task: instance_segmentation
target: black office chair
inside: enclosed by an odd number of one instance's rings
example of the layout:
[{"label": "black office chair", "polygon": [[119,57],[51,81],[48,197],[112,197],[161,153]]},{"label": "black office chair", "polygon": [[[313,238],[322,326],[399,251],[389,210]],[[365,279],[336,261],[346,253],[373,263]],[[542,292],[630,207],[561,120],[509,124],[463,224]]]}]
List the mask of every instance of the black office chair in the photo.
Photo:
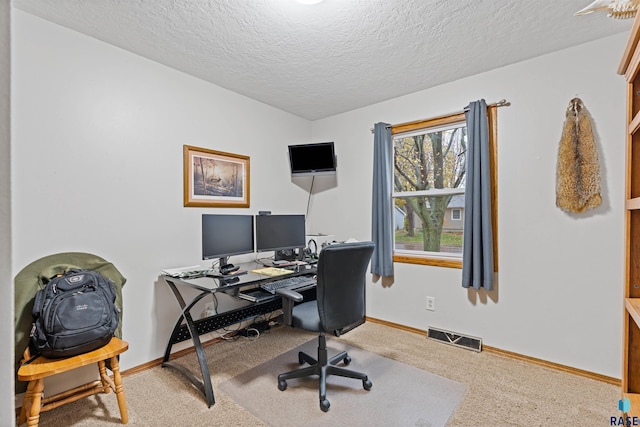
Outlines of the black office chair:
[{"label": "black office chair", "polygon": [[344,351],[328,359],[325,333],[332,333],[338,336],[344,331],[365,322],[365,292],[366,272],[374,247],[373,242],[358,242],[329,245],[322,250],[317,267],[317,300],[305,302],[294,306],[294,301],[298,302],[302,301],[302,295],[286,290],[277,293],[282,294],[285,323],[291,326],[319,333],[317,360],[303,352],[299,352],[299,364],[309,363],[311,366],[278,375],[278,388],[283,391],[287,388],[287,379],[298,378],[314,375],[319,375],[319,390],[320,408],[325,412],[329,410],[330,404],[326,397],[326,379],[330,374],[362,380],[363,388],[368,391],[373,386],[366,374],[336,366],[341,360],[348,366],[352,359]]}]

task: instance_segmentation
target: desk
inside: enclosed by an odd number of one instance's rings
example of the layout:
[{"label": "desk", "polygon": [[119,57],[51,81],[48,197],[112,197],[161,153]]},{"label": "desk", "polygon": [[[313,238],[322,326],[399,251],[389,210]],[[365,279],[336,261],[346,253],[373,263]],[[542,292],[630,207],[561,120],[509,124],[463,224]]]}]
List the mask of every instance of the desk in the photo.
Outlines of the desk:
[{"label": "desk", "polygon": [[[291,274],[276,276],[265,276],[254,273],[250,270],[264,268],[262,264],[255,263],[239,264],[240,269],[247,270],[247,274],[232,276],[237,281],[229,283],[222,279],[212,277],[184,278],[176,278],[166,275],[162,276],[174,295],[181,309],[181,313],[175,324],[167,345],[162,363],[162,367],[171,367],[184,375],[203,393],[209,408],[215,403],[214,395],[208,366],[199,336],[206,333],[267,313],[278,310],[282,308],[282,299],[278,296],[272,300],[252,304],[218,314],[202,319],[194,320],[190,312],[196,303],[208,295],[222,292],[235,297],[241,289],[248,289],[257,287],[261,284],[287,277],[315,274],[315,267],[311,269],[301,269],[297,272],[292,271]],[[174,361],[170,361],[171,350],[174,344],[190,339],[193,341],[201,372],[201,378],[184,366]],[[190,288],[201,292],[188,303],[184,300],[180,288]]]}]

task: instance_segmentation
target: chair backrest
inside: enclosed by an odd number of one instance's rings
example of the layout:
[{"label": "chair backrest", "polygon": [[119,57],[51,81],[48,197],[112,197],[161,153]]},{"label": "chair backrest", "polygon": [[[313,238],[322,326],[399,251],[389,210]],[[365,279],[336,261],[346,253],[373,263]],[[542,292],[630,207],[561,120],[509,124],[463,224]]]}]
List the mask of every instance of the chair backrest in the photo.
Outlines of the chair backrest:
[{"label": "chair backrest", "polygon": [[367,268],[375,246],[373,242],[355,242],[329,245],[322,250],[317,267],[317,302],[321,325],[325,332],[336,332],[365,318],[365,288]]}]

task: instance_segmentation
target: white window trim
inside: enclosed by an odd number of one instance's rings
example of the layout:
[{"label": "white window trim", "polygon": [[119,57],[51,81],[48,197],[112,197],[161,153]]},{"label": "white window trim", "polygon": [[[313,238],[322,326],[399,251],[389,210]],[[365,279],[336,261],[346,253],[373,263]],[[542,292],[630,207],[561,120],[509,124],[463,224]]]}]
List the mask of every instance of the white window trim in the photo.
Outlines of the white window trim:
[{"label": "white window trim", "polygon": [[462,258],[462,253],[455,252],[441,252],[419,251],[415,251],[404,249],[395,249],[393,254],[412,256],[428,258],[440,259],[447,260],[453,260],[460,261]]},{"label": "white window trim", "polygon": [[456,195],[465,194],[465,188],[458,187],[456,188],[434,189],[418,191],[392,192],[392,198],[406,198],[418,196],[435,196]]}]

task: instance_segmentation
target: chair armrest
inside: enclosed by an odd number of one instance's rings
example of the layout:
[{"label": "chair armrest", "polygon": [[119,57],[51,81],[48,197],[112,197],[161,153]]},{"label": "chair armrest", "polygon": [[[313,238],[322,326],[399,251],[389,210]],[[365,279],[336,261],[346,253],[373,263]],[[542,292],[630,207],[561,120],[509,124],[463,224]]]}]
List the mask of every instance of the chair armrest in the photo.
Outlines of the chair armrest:
[{"label": "chair armrest", "polygon": [[303,295],[295,291],[288,289],[281,288],[276,290],[276,294],[280,295],[286,298],[295,302],[301,302],[303,299]]},{"label": "chair armrest", "polygon": [[289,289],[277,289],[275,293],[282,297],[283,320],[286,325],[291,326],[292,324],[292,312],[295,302],[301,302],[303,299],[303,295],[297,292],[293,291]]}]

